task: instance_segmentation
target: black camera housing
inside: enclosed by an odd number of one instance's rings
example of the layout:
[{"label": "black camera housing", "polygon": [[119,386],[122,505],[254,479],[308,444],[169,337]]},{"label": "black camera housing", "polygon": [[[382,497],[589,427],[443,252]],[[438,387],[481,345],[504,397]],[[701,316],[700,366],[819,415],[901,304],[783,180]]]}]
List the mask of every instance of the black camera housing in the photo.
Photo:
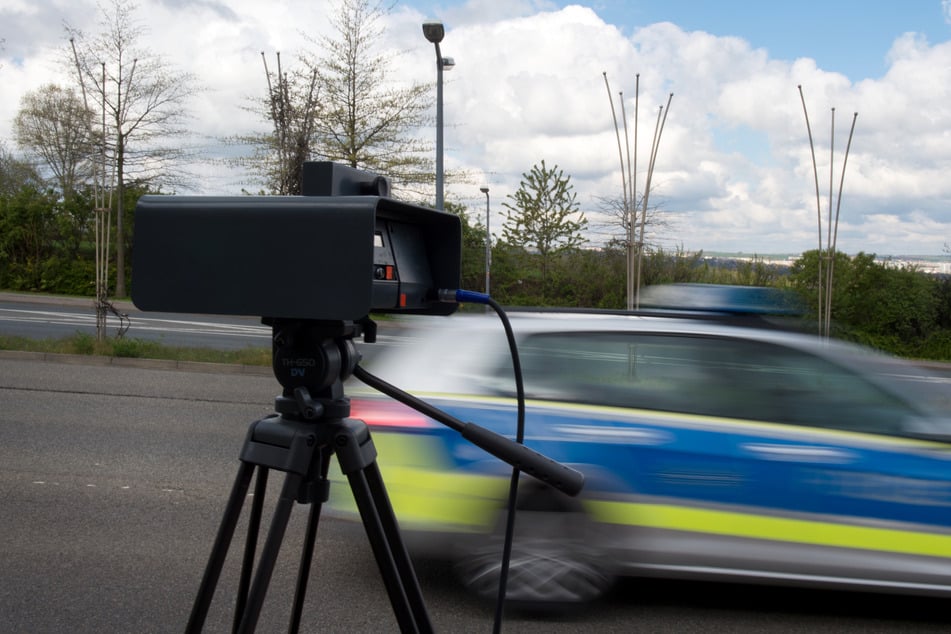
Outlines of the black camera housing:
[{"label": "black camera housing", "polygon": [[313,162],[304,165],[301,196],[142,196],[135,211],[132,282],[132,300],[139,309],[147,311],[247,315],[281,319],[358,320],[373,312],[447,315],[455,311],[457,304],[439,301],[437,291],[459,287],[461,258],[461,224],[457,215],[389,199],[389,183],[379,175],[328,162]]}]

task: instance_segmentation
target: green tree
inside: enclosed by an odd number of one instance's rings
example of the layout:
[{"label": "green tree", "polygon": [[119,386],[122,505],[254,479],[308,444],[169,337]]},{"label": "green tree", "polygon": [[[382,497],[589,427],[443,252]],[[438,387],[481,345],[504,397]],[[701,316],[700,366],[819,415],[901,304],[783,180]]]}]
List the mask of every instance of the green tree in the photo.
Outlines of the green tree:
[{"label": "green tree", "polygon": [[502,229],[502,240],[511,245],[539,254],[542,290],[544,294],[552,258],[563,251],[578,248],[587,242],[581,232],[587,227],[587,221],[579,208],[570,180],[557,166],[549,169],[543,159],[540,165],[534,165],[531,171],[524,174],[517,193],[506,195],[511,202],[503,202],[502,206],[506,209],[506,216]]},{"label": "green tree", "polygon": [[[832,316],[835,335],[852,339],[899,354],[918,354],[923,343],[939,329],[942,312],[941,291],[938,278],[924,274],[912,267],[893,267],[876,261],[874,254],[860,253],[853,257],[837,252],[834,263],[835,281],[832,291]],[[817,305],[817,271],[819,254],[816,250],[804,254],[793,267],[790,276],[792,285],[815,312]]]},{"label": "green tree", "polygon": [[49,290],[43,283],[43,271],[48,260],[54,256],[58,237],[56,219],[57,196],[41,189],[34,184],[25,184],[17,190],[0,197],[0,257],[5,264],[0,270],[0,286],[17,290]]},{"label": "green tree", "polygon": [[544,305],[540,285],[539,267],[534,265],[533,257],[537,258],[523,249],[501,241],[492,248],[492,294],[497,301],[505,305],[516,306]]},{"label": "green tree", "polygon": [[836,275],[845,285],[843,293],[838,294],[833,287],[833,301],[839,301],[839,313],[833,312],[833,316],[872,336],[870,343],[880,345],[880,341],[894,340],[900,347],[907,350],[929,334],[936,324],[937,310],[932,284],[932,278],[911,267],[892,267],[875,261],[875,255],[860,253],[851,259],[849,270],[841,273],[837,270]]},{"label": "green tree", "polygon": [[937,310],[936,321],[937,328],[928,337],[923,343],[916,356],[923,358],[951,360],[951,277],[947,276],[936,277],[935,286],[935,293]]},{"label": "green tree", "polygon": [[377,46],[383,33],[382,20],[389,10],[376,0],[339,0],[330,21],[336,36],[319,38],[323,54],[306,57],[308,68],[316,75],[321,113],[315,120],[313,150],[318,158],[344,163],[352,167],[369,170],[390,177],[396,186],[410,190],[417,194],[425,193],[420,185],[430,186],[434,179],[429,145],[419,140],[415,133],[423,124],[430,103],[428,99],[429,85],[419,83],[403,84],[395,80],[396,74],[392,72],[393,51],[381,51]]},{"label": "green tree", "polygon": [[32,165],[12,155],[0,141],[0,288],[18,289],[35,286],[38,279],[38,262],[44,255],[42,251],[49,238],[46,228],[51,222],[47,217],[51,201],[45,200],[42,194],[43,185],[42,180]]},{"label": "green tree", "polygon": [[472,290],[482,290],[484,285],[485,265],[485,226],[477,219],[474,224],[464,205],[450,201],[445,201],[445,211],[458,216],[461,221],[461,288]]}]

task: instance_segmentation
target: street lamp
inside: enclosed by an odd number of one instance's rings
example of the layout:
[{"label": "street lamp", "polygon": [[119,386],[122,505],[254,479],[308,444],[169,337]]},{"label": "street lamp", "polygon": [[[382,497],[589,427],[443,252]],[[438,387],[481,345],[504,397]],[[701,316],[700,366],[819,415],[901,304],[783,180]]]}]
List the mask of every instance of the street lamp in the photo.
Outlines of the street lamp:
[{"label": "street lamp", "polygon": [[491,249],[490,218],[490,212],[489,191],[489,187],[481,187],[480,191],[485,194],[486,200],[486,235],[485,258],[485,294],[489,296],[490,290]]},{"label": "street lamp", "polygon": [[422,27],[425,38],[435,46],[437,74],[436,157],[436,208],[442,210],[444,206],[444,193],[443,142],[443,70],[454,67],[454,59],[441,57],[440,44],[446,33],[442,22],[424,22]]}]

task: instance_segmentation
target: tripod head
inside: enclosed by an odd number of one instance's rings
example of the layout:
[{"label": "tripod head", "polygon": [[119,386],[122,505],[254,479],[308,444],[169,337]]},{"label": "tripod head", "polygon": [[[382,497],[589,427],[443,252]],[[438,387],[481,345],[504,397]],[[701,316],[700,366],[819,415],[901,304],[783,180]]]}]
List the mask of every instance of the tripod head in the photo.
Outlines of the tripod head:
[{"label": "tripod head", "polygon": [[353,337],[366,333],[366,341],[372,341],[375,336],[375,324],[367,318],[361,322],[273,319],[264,319],[272,328],[272,367],[276,378],[283,388],[282,396],[277,397],[275,406],[278,413],[310,420],[322,417],[345,418],[350,414],[349,400],[344,395],[343,384],[352,374],[361,357],[353,342]]}]

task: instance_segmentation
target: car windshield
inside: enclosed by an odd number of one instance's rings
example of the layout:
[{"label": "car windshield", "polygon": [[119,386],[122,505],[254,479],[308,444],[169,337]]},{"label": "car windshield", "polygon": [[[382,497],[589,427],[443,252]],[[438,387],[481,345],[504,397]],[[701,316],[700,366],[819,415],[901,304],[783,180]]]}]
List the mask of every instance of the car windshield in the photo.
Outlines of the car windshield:
[{"label": "car windshield", "polygon": [[[946,378],[932,375],[914,365],[860,347],[791,334],[731,328],[686,321],[546,315],[514,321],[528,399],[750,420],[900,436],[910,435],[908,422],[925,419],[936,436],[951,437],[951,391]],[[416,322],[402,332],[399,344],[372,369],[406,390],[430,394],[515,396],[514,375],[505,339],[495,320],[473,316],[450,321]]]}]

